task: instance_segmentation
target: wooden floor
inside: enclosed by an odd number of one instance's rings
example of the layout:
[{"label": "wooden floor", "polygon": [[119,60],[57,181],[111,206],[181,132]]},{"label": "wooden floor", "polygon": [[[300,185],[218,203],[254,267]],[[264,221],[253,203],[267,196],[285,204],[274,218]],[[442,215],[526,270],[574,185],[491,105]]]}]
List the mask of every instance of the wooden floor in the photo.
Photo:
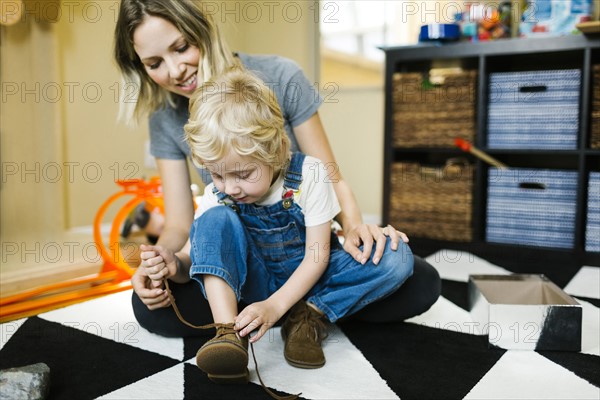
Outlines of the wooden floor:
[{"label": "wooden floor", "polygon": [[[87,277],[96,276],[102,269],[104,261],[100,256],[91,235],[84,233],[71,233],[59,237],[47,238],[30,238],[12,242],[4,245],[4,249],[8,250],[3,256],[3,261],[0,267],[0,288],[1,298],[5,299],[18,295],[26,295],[46,286]],[[130,267],[135,268],[140,264],[139,252],[139,244],[146,242],[144,235],[138,232],[120,243],[120,251]],[[34,315],[95,298],[87,296],[51,305],[46,305],[9,315],[1,314],[0,323]],[[63,293],[75,293],[94,287],[98,282],[71,286],[66,289],[49,291],[29,297],[19,302],[32,302],[48,296]]]}]

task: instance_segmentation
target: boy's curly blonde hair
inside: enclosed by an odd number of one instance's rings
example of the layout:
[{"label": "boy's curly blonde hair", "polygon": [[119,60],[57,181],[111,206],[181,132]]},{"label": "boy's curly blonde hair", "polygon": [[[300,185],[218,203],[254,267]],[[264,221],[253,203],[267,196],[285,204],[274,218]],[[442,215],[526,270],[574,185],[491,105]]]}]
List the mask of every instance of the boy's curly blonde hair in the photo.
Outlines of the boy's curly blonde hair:
[{"label": "boy's curly blonde hair", "polygon": [[283,117],[275,95],[264,82],[250,72],[238,68],[234,68],[202,84],[195,92],[190,100],[190,115],[188,123],[184,126],[185,136],[191,150],[191,157],[196,165],[203,166],[226,157],[231,150],[242,156],[248,156],[274,168],[275,172],[283,168],[289,158],[290,148],[290,141],[285,131]]}]

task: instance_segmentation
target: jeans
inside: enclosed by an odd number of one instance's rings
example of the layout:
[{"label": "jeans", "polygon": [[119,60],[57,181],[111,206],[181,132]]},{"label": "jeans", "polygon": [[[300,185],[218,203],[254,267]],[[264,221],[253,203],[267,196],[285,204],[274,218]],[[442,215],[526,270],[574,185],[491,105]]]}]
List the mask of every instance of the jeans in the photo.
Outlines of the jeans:
[{"label": "jeans", "polygon": [[[190,276],[199,283],[205,296],[202,276],[208,274],[220,277],[232,288],[238,300],[248,304],[266,299],[285,283],[305,257],[305,229],[302,211],[296,203],[285,209],[280,202],[274,205],[261,207],[250,204],[238,204],[238,212],[226,206],[219,206],[210,209],[194,221],[190,235],[192,243]],[[364,307],[393,293],[411,276],[413,269],[413,256],[409,247],[401,242],[397,251],[392,251],[388,239],[384,254],[378,265],[374,265],[370,258],[364,266],[352,258],[341,246],[336,236],[332,234],[330,249],[329,265],[319,280],[303,299],[320,308],[331,322],[355,313]]]}]

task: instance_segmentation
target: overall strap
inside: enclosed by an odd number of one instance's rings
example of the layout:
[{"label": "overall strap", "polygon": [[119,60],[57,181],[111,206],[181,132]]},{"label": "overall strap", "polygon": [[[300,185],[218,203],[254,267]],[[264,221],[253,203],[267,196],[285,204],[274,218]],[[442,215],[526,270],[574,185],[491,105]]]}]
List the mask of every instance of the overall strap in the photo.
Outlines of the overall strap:
[{"label": "overall strap", "polygon": [[292,189],[293,191],[297,191],[302,181],[302,168],[306,155],[300,152],[294,152],[291,159],[290,163],[286,171],[284,178],[284,188],[288,189]]},{"label": "overall strap", "polygon": [[[217,197],[218,203],[226,206],[231,208],[232,209],[237,213],[239,213],[240,209],[236,202],[228,195],[225,193],[219,191],[216,187],[217,186],[213,186],[212,193]],[[225,198],[231,201],[230,203],[225,202]]]},{"label": "overall strap", "polygon": [[217,186],[213,186],[212,192],[215,194],[219,203],[222,203],[224,199],[228,198],[229,197],[228,195],[224,193],[219,191],[216,187]]}]

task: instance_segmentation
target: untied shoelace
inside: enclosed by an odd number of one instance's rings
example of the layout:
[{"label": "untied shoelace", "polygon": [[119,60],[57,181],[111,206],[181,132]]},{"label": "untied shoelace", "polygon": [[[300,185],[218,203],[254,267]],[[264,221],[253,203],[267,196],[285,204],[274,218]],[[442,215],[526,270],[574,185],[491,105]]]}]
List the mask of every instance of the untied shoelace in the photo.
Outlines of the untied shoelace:
[{"label": "untied shoelace", "polygon": [[[234,324],[232,323],[225,324],[221,323],[214,323],[203,325],[195,325],[190,323],[184,319],[176,305],[175,300],[173,297],[169,286],[168,279],[164,279],[164,281],[168,297],[179,320],[184,324],[194,329],[199,329],[224,328],[234,330]],[[285,396],[279,396],[267,387],[264,383],[260,375],[252,341],[250,342],[250,346],[257,376],[264,390],[273,398],[277,400],[297,400],[301,394]]]}]

